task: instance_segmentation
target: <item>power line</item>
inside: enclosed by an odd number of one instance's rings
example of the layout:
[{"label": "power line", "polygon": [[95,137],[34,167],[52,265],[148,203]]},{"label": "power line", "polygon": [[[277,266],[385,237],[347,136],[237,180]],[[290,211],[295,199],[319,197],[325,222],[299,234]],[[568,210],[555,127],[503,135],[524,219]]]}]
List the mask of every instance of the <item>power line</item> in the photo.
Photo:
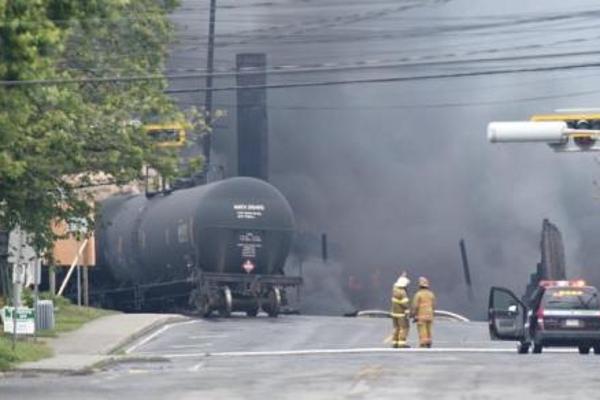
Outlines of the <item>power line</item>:
[{"label": "power line", "polygon": [[[335,72],[351,70],[382,69],[404,67],[441,66],[474,63],[534,60],[550,58],[599,55],[600,51],[589,51],[565,53],[555,53],[534,55],[512,56],[492,58],[480,58],[457,60],[427,61],[388,63],[363,61],[352,64],[330,64],[326,63],[313,66],[276,66],[265,70],[251,69],[240,71],[229,71],[208,73],[170,74],[155,74],[134,76],[77,78],[61,79],[22,80],[18,81],[4,80],[0,81],[0,86],[10,87],[15,86],[52,85],[90,83],[103,83],[149,81],[169,79],[173,80],[182,79],[194,79],[206,77],[231,77],[239,75],[252,74],[259,72],[265,72],[272,75],[319,72]],[[570,66],[546,67],[538,67],[532,71],[540,71],[558,69],[569,69],[591,67],[596,66],[597,62],[587,64],[574,64]],[[196,91],[205,91],[211,89],[192,89]],[[528,68],[523,70],[527,72]]]},{"label": "power line", "polygon": [[[337,71],[345,69],[382,68],[405,66],[418,66],[489,62],[508,61],[519,61],[531,59],[536,59],[600,55],[600,51],[596,50],[569,52],[508,56],[492,58],[478,58],[454,59],[459,56],[469,56],[487,53],[498,53],[500,49],[489,49],[483,50],[466,52],[462,54],[453,53],[439,54],[443,57],[433,56],[409,56],[392,59],[373,59],[361,60],[350,63],[319,63],[275,66],[257,72],[276,73],[309,72],[326,72],[333,68]],[[202,72],[210,73],[207,68],[168,68],[161,71],[147,72],[151,74],[163,74]],[[114,71],[125,71],[125,68],[99,68],[97,69],[81,67],[77,68],[67,68],[66,71],[86,71],[91,72]],[[237,70],[230,68],[213,68],[213,76],[237,76]],[[537,48],[524,46],[522,50]],[[446,56],[446,60],[440,59]]]},{"label": "power line", "polygon": [[[270,30],[260,31],[256,30],[227,32],[219,33],[219,40],[228,39],[239,39],[237,38],[264,40],[284,38],[304,38],[311,39],[323,37],[327,35],[336,38],[351,35],[363,37],[367,39],[390,38],[413,38],[432,35],[430,31],[423,32],[417,36],[412,29],[408,28],[394,29],[374,29],[370,28],[360,29],[355,27],[341,30],[333,30],[328,33],[314,32],[307,28],[301,31],[294,33],[284,33],[278,34]],[[510,31],[494,31],[495,35],[511,34],[512,38],[507,40],[515,40],[513,35],[524,33],[540,33],[572,30],[572,26],[561,28],[546,29],[542,31],[538,30],[529,30],[523,29],[518,32]],[[176,44],[188,42],[196,42],[199,40],[204,40],[209,36],[199,33],[188,33],[180,35],[176,40]],[[578,26],[577,33],[582,33],[583,30],[593,30],[597,29],[597,24],[591,24],[588,26]],[[446,31],[439,30],[434,33],[439,35]],[[463,33],[457,29],[453,32]],[[584,35],[586,39],[590,36]]]},{"label": "power line", "polygon": [[[538,54],[511,56],[506,56],[491,58],[473,58],[429,61],[430,57],[425,56],[409,57],[393,60],[363,60],[352,63],[344,64],[323,63],[317,64],[291,65],[284,65],[276,66],[260,71],[250,69],[241,73],[265,72],[271,74],[284,74],[293,73],[341,71],[345,70],[362,69],[381,69],[399,67],[414,67],[463,64],[474,63],[518,61],[545,59],[551,58],[574,57],[589,56],[600,55],[600,50],[585,51]],[[234,76],[240,73],[230,69],[231,70],[221,70],[217,73],[220,76]],[[448,58],[453,55],[447,55]]]},{"label": "power line", "polygon": [[[149,11],[141,12],[133,8],[122,10],[130,15],[110,17],[90,17],[84,18],[80,17],[76,17],[65,19],[52,19],[42,20],[13,18],[0,21],[0,26],[11,26],[17,24],[23,24],[42,25],[47,22],[59,24],[78,22],[118,22],[123,21],[138,20],[144,17],[168,17],[173,19],[184,18],[188,18],[191,12],[203,12],[210,11],[210,6],[206,7],[179,7],[171,12],[159,8],[154,11]],[[413,8],[419,6],[416,4],[411,4],[398,7],[366,12],[361,16],[352,15],[346,18],[353,19],[377,16],[381,14]],[[256,3],[254,4],[247,4],[223,7],[229,9],[242,9],[265,5],[265,3]],[[248,18],[231,18],[223,20],[229,22],[241,22],[248,21]],[[281,26],[276,26],[276,28],[286,28],[303,25],[298,23]],[[322,18],[318,21],[328,21],[332,18]],[[258,28],[261,30],[267,30],[270,28]],[[269,4],[270,8],[275,4]]]},{"label": "power line", "polygon": [[[220,43],[221,47],[233,44],[243,44],[257,40],[279,39],[284,38],[304,37],[306,33],[320,32],[324,28],[330,28],[348,24],[375,17],[386,15],[387,13],[401,11],[419,6],[413,4],[408,6],[403,6],[396,8],[373,11],[361,14],[354,14],[332,18],[320,18],[316,20],[302,22],[279,26],[274,26],[266,28],[260,28],[236,33],[235,35],[250,33],[259,34],[240,41]],[[593,16],[600,12],[600,10],[588,10],[580,12],[559,14],[547,16],[535,17],[526,17],[507,19],[490,22],[482,22],[464,26],[465,25],[455,26],[451,25],[439,27],[435,33],[450,32],[461,32],[494,28],[506,28],[507,24],[511,26],[521,26],[528,23],[553,23],[580,18]],[[415,37],[409,31],[402,31],[397,34],[399,35]],[[429,36],[431,31],[423,31],[419,36]],[[231,36],[228,34],[222,34],[221,37]],[[487,21],[485,18],[480,21]]]},{"label": "power line", "polygon": [[[215,91],[231,91],[241,89],[275,89],[290,88],[315,87],[371,83],[385,83],[415,81],[455,78],[485,76],[495,75],[553,71],[600,67],[600,63],[595,63],[579,64],[545,67],[540,67],[478,71],[458,73],[423,75],[395,77],[342,80],[318,81],[311,82],[289,83],[259,85],[247,86],[230,86],[214,87],[209,90]],[[197,88],[193,89],[171,89],[165,90],[165,93],[171,94],[203,92],[209,89],[206,88]]]},{"label": "power line", "polygon": [[[464,51],[451,51],[455,47],[462,49],[465,45],[445,46],[446,52],[442,53],[437,52],[430,56],[420,56],[420,58],[435,59],[441,59],[450,57],[455,58],[461,56],[473,56],[479,54],[490,54],[497,55],[507,51],[521,51],[540,50],[546,48],[555,48],[561,45],[571,45],[597,41],[600,37],[600,36],[574,38],[550,42],[546,42],[542,44],[537,43],[519,44],[514,46],[485,48],[476,50]],[[194,51],[205,47],[201,45],[198,45],[178,47],[176,43],[174,48],[176,53],[185,52],[194,52],[190,55],[178,54],[172,58],[177,60],[198,58]],[[147,54],[139,49],[131,49],[131,51],[117,52],[111,52],[111,55],[117,60],[129,56],[142,56]],[[204,71],[206,69],[185,69],[169,68],[161,72],[167,73],[170,72],[181,72]],[[402,51],[397,51],[393,54],[412,54],[423,49],[406,48]],[[578,53],[571,52],[567,53],[559,53],[552,55],[556,57],[579,55]],[[407,57],[385,60],[392,62],[406,61]],[[69,68],[69,70],[77,70],[82,69],[92,71],[97,70],[93,68]],[[118,70],[118,68],[105,68],[100,70]]]},{"label": "power line", "polygon": [[[358,105],[334,106],[302,105],[278,106],[268,106],[269,109],[291,111],[301,111],[305,110],[316,111],[332,111],[357,110],[405,109],[444,108],[476,107],[538,101],[560,98],[568,98],[589,95],[598,93],[598,90],[587,90],[549,95],[511,98],[509,99],[469,102],[426,103],[416,104],[386,104],[374,105],[370,104]],[[219,103],[214,106],[226,108],[246,108],[255,107],[255,105],[249,104],[237,104]],[[195,105],[195,102],[186,101],[182,101],[177,104],[191,105]]]}]

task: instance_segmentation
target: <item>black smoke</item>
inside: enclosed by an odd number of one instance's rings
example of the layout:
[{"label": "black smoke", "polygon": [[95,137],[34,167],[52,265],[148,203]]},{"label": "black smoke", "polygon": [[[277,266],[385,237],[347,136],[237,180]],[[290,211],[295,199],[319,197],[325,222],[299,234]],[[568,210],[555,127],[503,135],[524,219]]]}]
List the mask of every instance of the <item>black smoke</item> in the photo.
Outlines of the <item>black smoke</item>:
[{"label": "black smoke", "polygon": [[[386,307],[392,283],[406,269],[414,283],[419,275],[428,276],[443,308],[481,318],[485,313],[489,286],[506,286],[521,294],[539,259],[539,234],[543,218],[550,218],[562,231],[570,274],[600,285],[600,251],[597,245],[600,221],[593,182],[599,167],[587,154],[557,155],[544,145],[491,145],[484,135],[489,120],[525,120],[532,114],[573,106],[593,106],[599,100],[591,90],[598,84],[597,70],[576,69],[569,71],[512,74],[390,83],[346,85],[311,88],[272,89],[268,90],[271,180],[290,199],[301,231],[324,232],[342,248],[336,260],[341,271],[330,274],[342,290],[360,307]],[[543,9],[514,0],[505,2],[481,1],[475,8],[470,1],[341,2],[332,0],[298,2],[282,0],[266,6],[224,8],[218,14],[225,22],[216,30],[225,36],[216,52],[223,66],[233,66],[236,52],[266,52],[269,65],[346,64],[360,61],[411,60],[463,60],[476,58],[520,56],[563,51],[584,51],[591,46],[593,2],[545,2]],[[463,63],[315,73],[267,77],[270,83],[376,78],[542,66],[586,62],[583,56],[566,59],[552,58]],[[229,109],[230,118],[221,122],[221,147],[216,148],[221,161],[228,164],[234,124],[235,97],[224,93],[216,100]],[[475,302],[467,300],[458,245],[460,238],[466,239],[475,289]],[[360,297],[347,288],[349,277],[357,277],[364,292]],[[307,275],[308,282],[320,282],[324,270],[315,267],[316,280]],[[587,28],[576,32],[567,28],[574,23]],[[313,300],[327,298],[316,293]]]}]

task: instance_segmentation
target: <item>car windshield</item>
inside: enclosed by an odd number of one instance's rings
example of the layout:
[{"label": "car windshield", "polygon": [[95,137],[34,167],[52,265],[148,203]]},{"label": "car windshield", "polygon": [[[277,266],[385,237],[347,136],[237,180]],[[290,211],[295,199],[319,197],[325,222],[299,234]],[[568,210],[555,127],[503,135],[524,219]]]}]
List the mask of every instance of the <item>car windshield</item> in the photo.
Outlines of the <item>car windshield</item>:
[{"label": "car windshield", "polygon": [[544,309],[600,309],[600,305],[598,299],[598,295],[596,289],[592,288],[576,288],[566,287],[564,288],[555,288],[547,289],[543,298],[543,305]]}]

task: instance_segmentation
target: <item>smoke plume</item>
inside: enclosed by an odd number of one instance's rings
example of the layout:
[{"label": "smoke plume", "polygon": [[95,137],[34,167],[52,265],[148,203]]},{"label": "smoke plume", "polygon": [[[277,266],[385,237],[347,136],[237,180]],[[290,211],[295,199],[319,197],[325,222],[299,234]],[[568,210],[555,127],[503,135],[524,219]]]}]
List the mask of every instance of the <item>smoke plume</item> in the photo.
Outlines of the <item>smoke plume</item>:
[{"label": "smoke plume", "polygon": [[[392,283],[406,269],[414,283],[420,274],[428,277],[439,297],[439,307],[483,318],[490,285],[506,286],[521,294],[539,258],[539,235],[543,218],[550,218],[562,230],[569,272],[600,285],[600,247],[595,243],[600,232],[600,219],[593,180],[600,171],[588,155],[558,155],[542,144],[522,145],[491,145],[485,138],[486,124],[493,120],[523,120],[534,114],[565,107],[594,105],[598,98],[588,90],[598,84],[598,77],[583,69],[567,71],[494,75],[395,82],[267,90],[272,182],[290,199],[301,231],[323,232],[342,249],[335,268],[328,270],[307,262],[305,310],[316,313],[344,311],[347,305],[341,291],[348,293],[348,278],[357,279],[365,297],[351,299],[366,307],[387,307]],[[423,63],[415,66],[269,76],[269,83],[365,79],[558,65],[562,62],[585,62],[584,58],[467,62],[463,60],[494,57],[521,57],[550,52],[566,40],[573,40],[569,51],[584,51],[589,44],[585,33],[567,29],[571,23],[592,24],[591,1],[546,2],[543,11],[514,0],[504,2],[482,1],[474,8],[471,1],[306,1],[300,2],[279,0],[267,6],[233,7],[218,11],[225,21],[216,29],[223,37],[217,49],[219,65],[232,67],[236,52],[266,52],[269,65],[345,64],[386,61]],[[216,130],[218,158],[229,171],[236,171],[230,160],[236,100],[230,93],[219,94],[217,102],[228,107],[230,116]],[[466,239],[476,299],[468,302],[458,245],[461,238]],[[516,18],[512,8],[525,17]],[[437,60],[442,64],[425,64]],[[230,82],[222,79],[216,85]]]}]

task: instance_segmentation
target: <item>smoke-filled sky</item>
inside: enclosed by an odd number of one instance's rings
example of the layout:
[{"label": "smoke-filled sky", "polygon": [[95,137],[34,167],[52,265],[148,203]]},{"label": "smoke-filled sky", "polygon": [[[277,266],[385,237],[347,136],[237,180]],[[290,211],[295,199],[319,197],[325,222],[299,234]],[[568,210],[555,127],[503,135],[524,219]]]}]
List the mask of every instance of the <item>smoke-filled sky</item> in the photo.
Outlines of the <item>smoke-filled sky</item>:
[{"label": "smoke-filled sky", "polygon": [[[415,281],[419,274],[429,276],[443,308],[482,317],[487,303],[487,291],[491,285],[507,286],[521,293],[538,259],[542,218],[548,218],[562,230],[570,274],[600,285],[600,204],[594,180],[600,176],[600,166],[590,154],[556,154],[543,144],[493,145],[486,142],[486,124],[493,120],[527,120],[531,114],[575,107],[600,107],[600,68],[583,66],[599,62],[600,6],[597,1],[473,0],[296,0],[248,1],[220,0],[217,12],[216,66],[220,69],[234,69],[236,52],[266,52],[270,66],[288,66],[291,70],[313,65],[339,68],[335,71],[268,76],[269,83],[309,82],[447,75],[512,70],[516,73],[268,90],[271,181],[288,197],[296,213],[300,231],[327,232],[331,241],[338,243],[343,253],[342,268],[366,280],[374,270],[380,270],[386,295],[375,293],[366,301],[376,307],[378,299],[386,297],[395,277],[406,268]],[[180,30],[169,68],[204,68],[209,1],[187,0],[173,18]],[[228,174],[235,174],[235,93],[218,93],[214,102],[230,113],[216,127],[216,162],[224,166]],[[473,305],[467,303],[458,246],[460,238],[466,239],[477,299]],[[182,105],[203,105],[204,93],[180,95]],[[172,81],[173,88],[203,87],[204,81]],[[232,84],[230,78],[216,80],[215,86]],[[544,71],[539,69],[566,66],[573,68]]]}]

